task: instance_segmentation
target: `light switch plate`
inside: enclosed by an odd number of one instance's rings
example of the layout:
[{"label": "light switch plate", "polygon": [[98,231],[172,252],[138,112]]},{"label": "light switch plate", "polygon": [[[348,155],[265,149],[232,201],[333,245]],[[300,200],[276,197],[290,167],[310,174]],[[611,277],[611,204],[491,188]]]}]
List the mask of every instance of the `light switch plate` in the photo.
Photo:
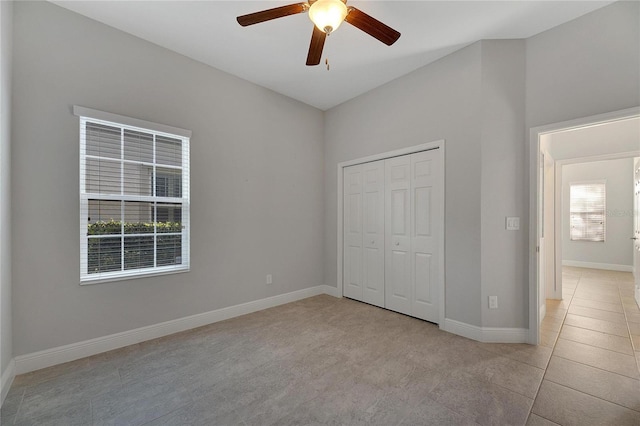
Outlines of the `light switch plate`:
[{"label": "light switch plate", "polygon": [[489,309],[498,309],[498,300],[497,296],[489,296]]},{"label": "light switch plate", "polygon": [[520,218],[518,217],[506,217],[506,230],[519,230],[520,228]]}]

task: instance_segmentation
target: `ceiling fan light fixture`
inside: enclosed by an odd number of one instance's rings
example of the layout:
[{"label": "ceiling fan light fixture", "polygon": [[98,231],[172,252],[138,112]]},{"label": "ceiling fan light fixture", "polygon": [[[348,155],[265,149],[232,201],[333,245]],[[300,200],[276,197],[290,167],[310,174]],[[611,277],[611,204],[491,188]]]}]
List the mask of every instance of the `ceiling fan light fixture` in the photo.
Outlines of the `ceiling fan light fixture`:
[{"label": "ceiling fan light fixture", "polygon": [[327,34],[329,34],[337,29],[344,20],[348,12],[346,4],[341,0],[317,0],[309,7],[309,17],[316,27]]}]

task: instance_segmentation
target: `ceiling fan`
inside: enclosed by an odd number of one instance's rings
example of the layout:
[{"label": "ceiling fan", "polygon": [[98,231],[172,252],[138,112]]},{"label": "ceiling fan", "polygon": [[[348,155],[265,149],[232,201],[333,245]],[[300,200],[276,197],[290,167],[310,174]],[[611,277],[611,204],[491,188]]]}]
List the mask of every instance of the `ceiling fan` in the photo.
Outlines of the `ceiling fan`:
[{"label": "ceiling fan", "polygon": [[308,2],[298,3],[265,10],[237,17],[238,23],[242,26],[247,26],[291,15],[307,12],[314,25],[311,41],[307,58],[306,65],[316,65],[320,63],[326,37],[338,28],[343,21],[347,22],[363,31],[389,46],[396,42],[401,34],[397,31],[354,7],[346,5],[347,0],[308,0]]}]

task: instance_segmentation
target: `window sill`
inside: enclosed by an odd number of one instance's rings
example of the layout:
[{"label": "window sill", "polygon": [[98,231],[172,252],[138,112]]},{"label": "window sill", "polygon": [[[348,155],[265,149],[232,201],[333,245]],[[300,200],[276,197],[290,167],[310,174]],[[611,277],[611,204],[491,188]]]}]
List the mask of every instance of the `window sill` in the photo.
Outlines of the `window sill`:
[{"label": "window sill", "polygon": [[104,273],[99,276],[93,277],[90,275],[81,277],[80,284],[81,286],[128,280],[146,278],[157,276],[175,274],[189,272],[191,267],[185,266],[180,268],[170,267],[172,268],[157,268],[151,271],[141,272],[141,270],[136,270],[124,272],[108,273]]}]

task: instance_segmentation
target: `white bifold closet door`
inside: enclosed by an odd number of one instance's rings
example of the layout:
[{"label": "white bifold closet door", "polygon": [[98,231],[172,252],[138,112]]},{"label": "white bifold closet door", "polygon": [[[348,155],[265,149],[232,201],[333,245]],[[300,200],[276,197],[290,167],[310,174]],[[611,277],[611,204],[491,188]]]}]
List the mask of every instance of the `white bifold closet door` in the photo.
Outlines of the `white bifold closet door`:
[{"label": "white bifold closet door", "polygon": [[344,168],[344,174],[343,178],[344,186],[343,194],[344,198],[343,205],[343,218],[344,236],[343,241],[344,247],[343,252],[344,256],[343,271],[343,295],[357,300],[363,300],[362,281],[362,196],[363,189],[362,178],[362,165],[356,165],[350,167]]},{"label": "white bifold closet door", "polygon": [[440,257],[439,246],[443,224],[441,215],[443,183],[441,179],[441,158],[437,149],[344,168],[344,237],[343,292],[345,296],[433,322],[439,322],[438,291]]},{"label": "white bifold closet door", "polygon": [[411,221],[411,161],[409,155],[386,160],[385,200],[386,232],[387,243],[385,249],[385,307],[404,314],[411,314],[411,231],[410,227]]},{"label": "white bifold closet door", "polygon": [[378,306],[384,307],[384,160],[344,168],[344,254],[345,258],[344,267],[344,295],[348,297]]},{"label": "white bifold closet door", "polygon": [[439,202],[442,188],[440,180],[440,163],[437,149],[386,160],[385,177],[385,308],[434,322],[439,322],[438,293],[439,264],[438,239],[441,226]]},{"label": "white bifold closet door", "polygon": [[364,180],[363,191],[363,301],[377,306],[384,307],[384,236],[384,160],[362,164],[362,171]]}]

